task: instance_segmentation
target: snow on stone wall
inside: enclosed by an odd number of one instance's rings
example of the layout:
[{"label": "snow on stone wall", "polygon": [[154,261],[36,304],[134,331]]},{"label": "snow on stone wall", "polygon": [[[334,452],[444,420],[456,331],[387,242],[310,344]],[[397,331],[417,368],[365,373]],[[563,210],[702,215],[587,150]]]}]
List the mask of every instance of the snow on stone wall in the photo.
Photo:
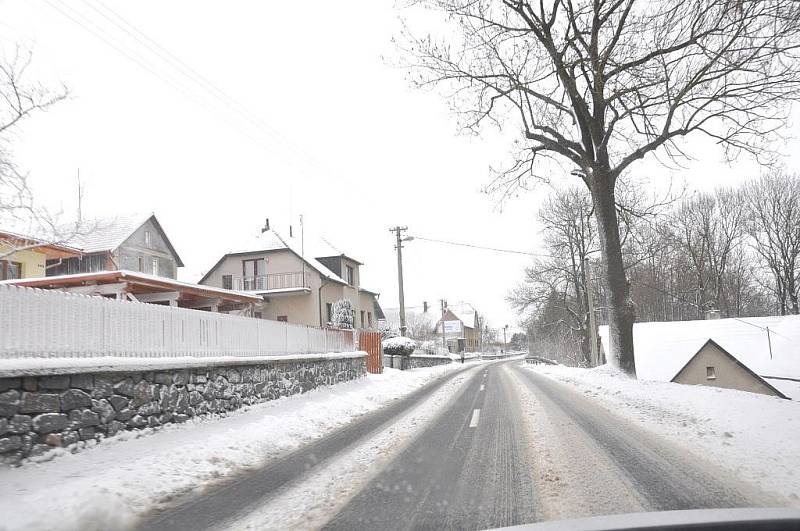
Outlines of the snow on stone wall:
[{"label": "snow on stone wall", "polygon": [[260,356],[354,351],[352,332],[330,330],[239,316],[125,301],[0,284],[0,359],[39,358],[124,357],[143,358],[177,357]]},{"label": "snow on stone wall", "polygon": [[123,371],[0,378],[0,463],[15,463],[26,457],[39,455],[58,447],[68,447],[75,450],[90,442],[114,435],[120,431],[183,422],[190,418],[211,413],[223,413],[248,405],[308,391],[318,387],[355,379],[366,375],[365,355],[348,354],[321,356],[317,359],[268,360],[257,363],[137,372]]}]

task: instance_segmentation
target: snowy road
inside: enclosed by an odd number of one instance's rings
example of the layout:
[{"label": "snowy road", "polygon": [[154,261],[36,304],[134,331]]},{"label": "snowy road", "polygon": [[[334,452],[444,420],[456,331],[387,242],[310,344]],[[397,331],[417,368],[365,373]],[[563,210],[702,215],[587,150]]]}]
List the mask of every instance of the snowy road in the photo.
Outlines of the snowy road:
[{"label": "snowy road", "polygon": [[[152,529],[219,528],[239,529],[286,528],[370,529],[478,529],[562,518],[651,510],[772,505],[781,504],[702,460],[613,414],[573,388],[526,369],[519,360],[475,366],[456,376],[448,376],[320,441],[245,478],[148,523]],[[438,401],[442,403],[424,413],[425,404]]]}]

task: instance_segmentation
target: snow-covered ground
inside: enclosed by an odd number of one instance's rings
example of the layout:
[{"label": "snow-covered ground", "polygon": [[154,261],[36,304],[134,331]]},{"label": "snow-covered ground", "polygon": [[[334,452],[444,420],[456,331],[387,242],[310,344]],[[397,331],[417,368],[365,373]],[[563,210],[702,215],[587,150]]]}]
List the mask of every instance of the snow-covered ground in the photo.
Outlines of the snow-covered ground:
[{"label": "snow-covered ground", "polygon": [[73,454],[65,450],[49,461],[27,463],[17,468],[0,468],[0,530],[27,529],[118,529],[134,525],[138,517],[151,509],[163,506],[176,498],[215,483],[243,470],[255,467],[324,435],[354,419],[413,391],[429,381],[461,367],[453,364],[406,371],[387,369],[381,374],[253,406],[219,418],[198,419],[181,425],[170,425],[154,431],[148,429],[120,434],[104,441],[93,448]]},{"label": "snow-covered ground", "polygon": [[673,383],[632,379],[606,366],[593,369],[572,368],[562,366],[526,365],[531,369],[573,386],[597,400],[609,410],[625,416],[659,435],[732,472],[738,477],[765,490],[785,496],[789,505],[800,507],[800,402],[740,391],[701,386],[692,386]]}]

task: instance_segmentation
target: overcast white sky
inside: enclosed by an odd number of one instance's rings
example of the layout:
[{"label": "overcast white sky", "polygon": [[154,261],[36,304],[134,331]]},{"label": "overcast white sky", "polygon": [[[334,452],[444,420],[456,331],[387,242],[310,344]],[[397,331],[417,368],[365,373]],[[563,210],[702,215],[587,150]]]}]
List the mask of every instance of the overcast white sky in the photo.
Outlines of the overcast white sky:
[{"label": "overcast white sky", "polygon": [[[179,278],[194,281],[242,238],[256,232],[268,216],[273,227],[283,230],[302,213],[308,230],[320,232],[341,249],[364,262],[361,284],[381,292],[383,307],[397,307],[396,261],[389,226],[408,225],[410,234],[527,251],[537,250],[536,204],[547,189],[543,187],[496,208],[496,200],[479,192],[489,179],[488,167],[503,162],[509,138],[489,131],[484,138],[458,136],[454,120],[440,95],[410,89],[403,71],[388,65],[384,58],[397,54],[390,40],[398,31],[398,11],[392,0],[354,0],[346,2],[207,2],[0,0],[0,45],[7,56],[17,43],[34,50],[33,76],[49,84],[65,83],[72,93],[69,100],[25,123],[14,141],[15,160],[27,171],[42,203],[74,209],[78,167],[85,190],[84,211],[90,216],[110,216],[125,212],[156,212],[186,265]],[[504,298],[528,262],[527,257],[437,245],[417,240],[406,245],[404,257],[407,305],[444,298],[470,301],[496,326],[516,321]],[[731,167],[718,164],[712,148],[701,152],[711,157],[680,172],[663,170],[651,161],[642,164],[637,171],[660,180],[669,175],[687,179],[691,187],[702,188],[739,180],[758,171],[748,160]],[[210,82],[209,93],[182,76],[163,50],[168,51]],[[133,25],[161,46],[158,55],[111,22]],[[233,98],[237,104],[212,96],[216,89]],[[100,39],[98,34],[124,51],[125,55]]]}]

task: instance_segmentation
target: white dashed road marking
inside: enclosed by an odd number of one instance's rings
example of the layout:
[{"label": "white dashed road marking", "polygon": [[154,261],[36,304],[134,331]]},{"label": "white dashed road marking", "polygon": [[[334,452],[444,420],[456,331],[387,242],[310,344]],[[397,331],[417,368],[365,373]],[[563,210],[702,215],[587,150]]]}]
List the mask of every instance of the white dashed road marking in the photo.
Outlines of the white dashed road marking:
[{"label": "white dashed road marking", "polygon": [[473,412],[471,420],[469,426],[470,428],[474,428],[477,427],[479,421],[480,413],[480,409],[474,409]]}]

